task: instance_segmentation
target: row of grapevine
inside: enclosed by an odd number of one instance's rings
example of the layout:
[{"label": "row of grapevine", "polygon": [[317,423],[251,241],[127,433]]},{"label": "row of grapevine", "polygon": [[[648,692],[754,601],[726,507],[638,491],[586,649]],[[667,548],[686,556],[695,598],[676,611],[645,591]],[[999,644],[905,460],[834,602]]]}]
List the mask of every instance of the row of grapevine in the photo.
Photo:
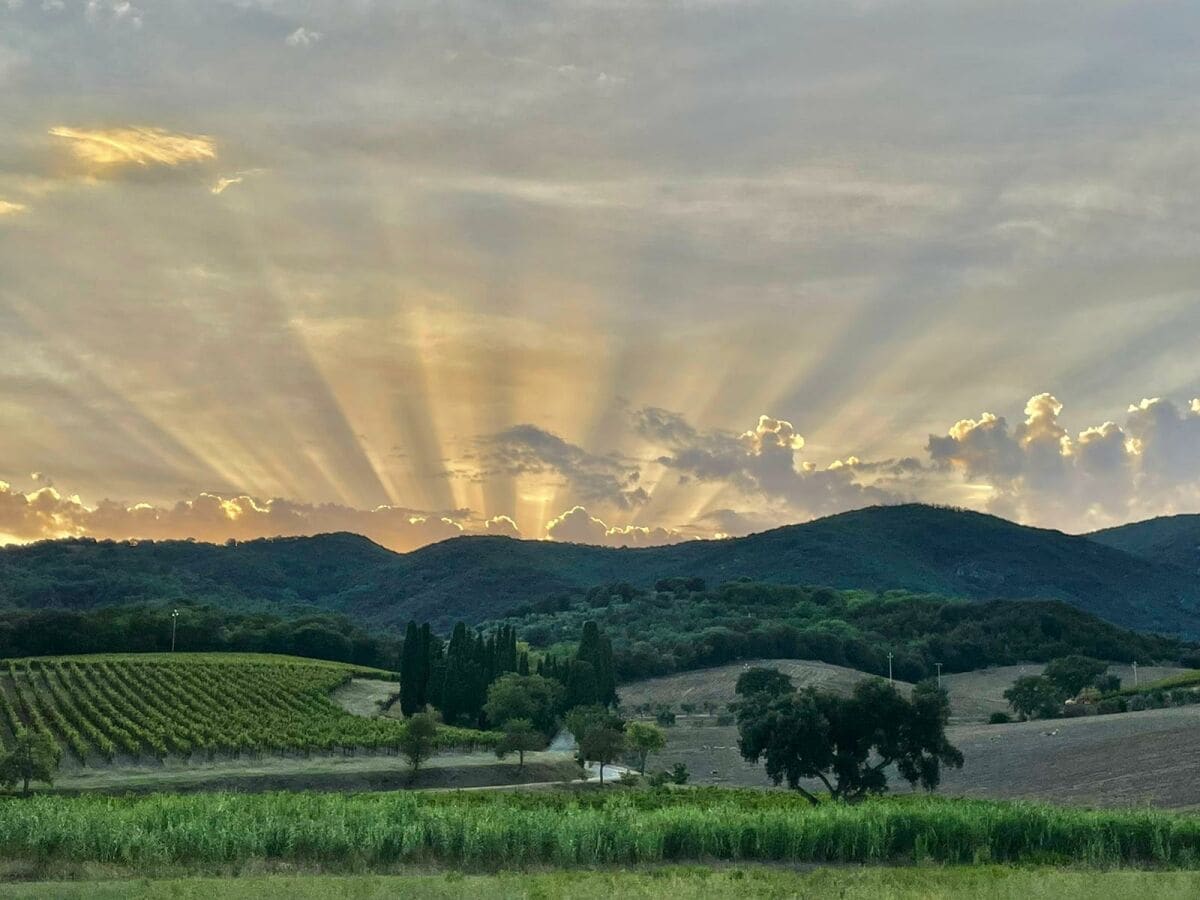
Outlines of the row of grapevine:
[{"label": "row of grapevine", "polygon": [[[234,662],[107,656],[19,660],[8,663],[8,691],[0,690],[0,720],[15,735],[25,728],[54,735],[81,762],[115,759],[119,755],[156,758],[251,754],[397,752],[404,732],[404,723],[392,719],[359,717],[344,711],[329,694],[351,677],[350,670],[327,665],[265,661]],[[446,740],[475,739],[460,730],[446,730]]]}]

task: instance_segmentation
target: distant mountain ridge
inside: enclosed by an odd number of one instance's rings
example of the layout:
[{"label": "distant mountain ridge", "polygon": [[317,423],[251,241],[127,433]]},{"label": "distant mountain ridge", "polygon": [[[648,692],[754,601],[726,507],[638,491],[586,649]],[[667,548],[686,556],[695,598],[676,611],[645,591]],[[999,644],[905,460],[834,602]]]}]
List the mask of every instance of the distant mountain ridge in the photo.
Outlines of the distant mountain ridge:
[{"label": "distant mountain ridge", "polygon": [[1184,570],[1196,577],[1200,577],[1200,514],[1182,514],[1168,517],[1162,517],[1101,530],[1087,536],[1091,539],[1117,549],[1137,555],[1150,561],[1174,566]]},{"label": "distant mountain ridge", "polygon": [[316,609],[341,612],[372,626],[399,627],[411,617],[445,627],[458,619],[473,623],[500,616],[517,605],[611,580],[646,586],[665,577],[699,576],[711,584],[742,577],[777,583],[885,590],[893,588],[975,599],[1058,599],[1124,627],[1200,638],[1200,578],[1154,541],[1135,536],[1188,530],[1160,519],[1086,536],[1028,527],[981,513],[912,504],[867,508],[741,538],[691,542],[664,547],[617,549],[489,536],[463,536],[399,555],[358,536],[342,533],[303,538],[266,539],[221,546],[182,541],[120,543],[68,540],[0,550],[0,603],[7,606],[87,607],[114,602],[199,600],[237,608]]}]

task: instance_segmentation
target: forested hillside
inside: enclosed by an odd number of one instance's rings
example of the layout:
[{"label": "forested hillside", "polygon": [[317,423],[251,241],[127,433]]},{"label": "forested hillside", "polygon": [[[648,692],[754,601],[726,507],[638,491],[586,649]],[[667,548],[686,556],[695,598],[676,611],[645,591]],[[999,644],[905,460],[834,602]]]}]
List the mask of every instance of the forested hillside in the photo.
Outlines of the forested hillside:
[{"label": "forested hillside", "polygon": [[0,604],[11,607],[84,608],[126,602],[173,603],[184,599],[242,611],[341,612],[364,624],[400,629],[407,620],[429,621],[444,631],[459,619],[471,623],[499,617],[527,602],[579,594],[598,583],[620,581],[647,588],[660,578],[699,577],[711,585],[739,578],[786,584],[874,590],[896,589],[974,599],[1057,599],[1129,628],[1200,637],[1200,581],[1187,571],[1085,537],[1026,527],[984,514],[918,505],[869,508],[742,538],[639,549],[616,549],[494,537],[462,537],[398,555],[350,533],[254,541],[222,546],[177,541],[124,543],[68,540],[0,550]]},{"label": "forested hillside", "polygon": [[1153,563],[1173,565],[1185,570],[1193,576],[1200,576],[1200,514],[1187,514],[1158,518],[1103,530],[1087,535],[1093,540],[1143,558]]}]

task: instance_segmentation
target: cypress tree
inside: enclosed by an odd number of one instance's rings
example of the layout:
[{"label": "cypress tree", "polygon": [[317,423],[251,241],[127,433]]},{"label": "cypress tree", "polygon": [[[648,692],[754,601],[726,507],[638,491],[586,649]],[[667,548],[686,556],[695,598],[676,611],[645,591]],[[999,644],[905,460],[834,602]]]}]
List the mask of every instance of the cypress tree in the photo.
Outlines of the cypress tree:
[{"label": "cypress tree", "polygon": [[415,621],[409,621],[406,630],[402,650],[400,670],[400,708],[405,717],[411,716],[423,707],[422,698],[426,674],[425,651]]},{"label": "cypress tree", "polygon": [[595,701],[607,706],[615,704],[617,699],[615,673],[611,641],[601,632],[596,622],[589,620],[584,624],[576,659],[589,664],[592,668],[595,682],[596,695]]}]

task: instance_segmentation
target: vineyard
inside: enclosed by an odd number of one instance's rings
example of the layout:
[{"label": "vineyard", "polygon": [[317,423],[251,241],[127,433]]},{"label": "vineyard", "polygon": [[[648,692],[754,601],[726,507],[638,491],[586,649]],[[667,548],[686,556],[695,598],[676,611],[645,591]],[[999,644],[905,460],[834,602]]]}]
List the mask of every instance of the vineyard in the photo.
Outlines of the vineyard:
[{"label": "vineyard", "polygon": [[[379,677],[382,673],[346,665],[281,657],[226,654],[147,654],[18,659],[0,663],[0,739],[6,743],[26,729],[52,735],[76,761],[84,765],[121,758],[182,758],[300,753],[396,752],[406,725],[398,720],[354,716],[332,702],[329,693],[358,674]],[[487,734],[444,727],[438,737],[442,747],[488,743]]]}]

